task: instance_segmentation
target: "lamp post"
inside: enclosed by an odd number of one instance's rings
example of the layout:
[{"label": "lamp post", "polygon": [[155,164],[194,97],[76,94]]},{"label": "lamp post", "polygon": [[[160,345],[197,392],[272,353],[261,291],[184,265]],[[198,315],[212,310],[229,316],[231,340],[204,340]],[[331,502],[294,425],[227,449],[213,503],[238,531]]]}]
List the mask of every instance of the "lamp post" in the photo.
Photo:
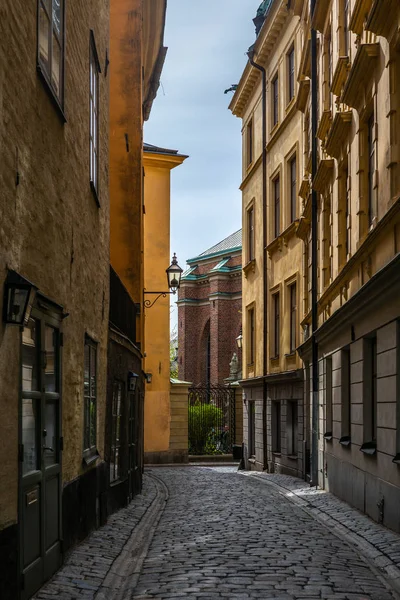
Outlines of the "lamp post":
[{"label": "lamp post", "polygon": [[171,264],[166,270],[169,291],[148,291],[144,290],[144,294],[158,295],[153,301],[144,299],[144,308],[151,308],[157,301],[161,296],[165,298],[169,294],[175,294],[180,287],[181,277],[183,270],[178,264],[176,254],[174,253]]},{"label": "lamp post", "polygon": [[36,286],[13,270],[9,270],[4,288],[4,304],[3,318],[5,323],[23,326],[28,324],[36,294],[38,288]]}]

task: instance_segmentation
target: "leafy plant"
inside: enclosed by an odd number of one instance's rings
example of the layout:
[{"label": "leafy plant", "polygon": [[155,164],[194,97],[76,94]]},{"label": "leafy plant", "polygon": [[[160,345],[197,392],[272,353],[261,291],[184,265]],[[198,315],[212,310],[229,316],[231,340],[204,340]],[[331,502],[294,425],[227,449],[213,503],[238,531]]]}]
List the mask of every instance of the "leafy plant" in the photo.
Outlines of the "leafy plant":
[{"label": "leafy plant", "polygon": [[219,429],[222,422],[223,424],[223,411],[219,408],[211,404],[203,403],[197,401],[189,407],[188,431],[189,447],[189,454],[215,454],[221,452],[219,448],[220,442],[220,434]]}]

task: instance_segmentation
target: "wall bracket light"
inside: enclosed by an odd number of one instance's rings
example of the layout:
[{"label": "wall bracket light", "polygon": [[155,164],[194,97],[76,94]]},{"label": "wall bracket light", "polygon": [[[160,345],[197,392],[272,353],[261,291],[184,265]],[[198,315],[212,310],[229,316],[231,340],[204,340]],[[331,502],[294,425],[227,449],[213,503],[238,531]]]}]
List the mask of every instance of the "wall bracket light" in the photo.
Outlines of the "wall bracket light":
[{"label": "wall bracket light", "polygon": [[167,297],[168,294],[175,294],[180,287],[181,277],[183,270],[178,264],[176,254],[174,253],[171,264],[166,270],[169,291],[148,291],[144,290],[144,294],[154,295],[158,296],[152,301],[149,299],[144,299],[144,308],[151,308],[157,301],[161,297]]}]

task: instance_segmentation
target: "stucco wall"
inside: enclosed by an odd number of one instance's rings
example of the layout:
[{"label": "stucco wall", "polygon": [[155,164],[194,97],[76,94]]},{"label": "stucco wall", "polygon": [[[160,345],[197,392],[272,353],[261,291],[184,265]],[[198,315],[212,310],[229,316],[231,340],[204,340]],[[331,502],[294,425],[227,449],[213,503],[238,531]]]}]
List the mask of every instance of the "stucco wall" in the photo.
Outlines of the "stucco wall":
[{"label": "stucco wall", "polygon": [[[63,427],[64,442],[63,465],[63,481],[67,482],[82,473],[83,415],[83,359],[85,332],[98,342],[97,400],[98,412],[97,443],[99,453],[103,456],[107,336],[109,260],[108,133],[108,106],[109,80],[103,71],[109,33],[109,0],[89,0],[84,3],[66,3],[67,36],[65,70],[65,125],[53,104],[36,69],[37,37],[37,3],[27,3],[20,0],[6,0],[0,26],[0,287],[6,277],[6,267],[16,270],[36,284],[45,295],[63,306],[69,316],[63,321],[64,343],[62,354]],[[0,324],[0,411],[3,416],[0,425],[0,453],[4,457],[0,469],[0,529],[17,520],[17,432],[18,390],[20,365],[18,328]],[[93,30],[103,72],[100,76],[100,155],[99,208],[89,186],[89,29]]]}]

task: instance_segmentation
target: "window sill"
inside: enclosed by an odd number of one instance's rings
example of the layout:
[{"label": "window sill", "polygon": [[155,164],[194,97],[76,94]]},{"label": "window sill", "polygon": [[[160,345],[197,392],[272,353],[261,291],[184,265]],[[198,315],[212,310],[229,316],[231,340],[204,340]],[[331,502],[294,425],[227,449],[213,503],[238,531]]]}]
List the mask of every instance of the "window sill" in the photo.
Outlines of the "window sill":
[{"label": "window sill", "polygon": [[242,269],[246,277],[247,277],[248,273],[251,272],[255,272],[256,259],[254,258],[250,260]]},{"label": "window sill", "polygon": [[82,462],[84,466],[89,466],[95,462],[96,462],[99,457],[99,453],[96,448],[96,450],[92,450],[86,451],[84,452]]},{"label": "window sill", "polygon": [[290,359],[295,358],[296,356],[296,350],[292,350],[292,351],[286,354],[285,353],[285,358]]},{"label": "window sill", "polygon": [[252,456],[248,458],[248,462],[252,464],[255,464],[256,460],[254,455],[252,455]]},{"label": "window sill", "polygon": [[92,180],[91,179],[90,184],[91,190],[95,200],[98,207],[99,208],[100,208],[100,204],[98,194],[95,186]]},{"label": "window sill", "polygon": [[327,441],[332,441],[333,437],[332,432],[326,432],[323,437]]},{"label": "window sill", "polygon": [[287,455],[287,458],[291,460],[297,460],[298,458],[297,454],[289,454],[291,455]]},{"label": "window sill", "polygon": [[339,443],[343,446],[346,447],[350,447],[351,443],[351,439],[350,436],[343,436],[339,439]]},{"label": "window sill", "polygon": [[368,456],[372,456],[376,455],[377,448],[376,447],[376,441],[370,441],[362,444],[360,451],[364,453],[364,454]]},{"label": "window sill", "polygon": [[270,361],[276,363],[279,361],[280,357],[279,355],[275,355],[277,356],[270,357]]},{"label": "window sill", "polygon": [[42,68],[40,64],[37,64],[37,70],[39,77],[41,80],[45,89],[49,96],[63,124],[67,122],[63,107],[54,92],[48,80],[47,74],[45,72]]},{"label": "window sill", "polygon": [[273,451],[272,454],[274,457],[279,458],[281,457],[281,452],[275,451]]},{"label": "window sill", "polygon": [[400,466],[400,453],[397,453],[395,457],[394,457],[392,461],[395,465],[396,464]]},{"label": "window sill", "polygon": [[285,109],[286,116],[290,111],[291,111],[293,107],[296,102],[296,95],[294,95],[289,101]]}]

